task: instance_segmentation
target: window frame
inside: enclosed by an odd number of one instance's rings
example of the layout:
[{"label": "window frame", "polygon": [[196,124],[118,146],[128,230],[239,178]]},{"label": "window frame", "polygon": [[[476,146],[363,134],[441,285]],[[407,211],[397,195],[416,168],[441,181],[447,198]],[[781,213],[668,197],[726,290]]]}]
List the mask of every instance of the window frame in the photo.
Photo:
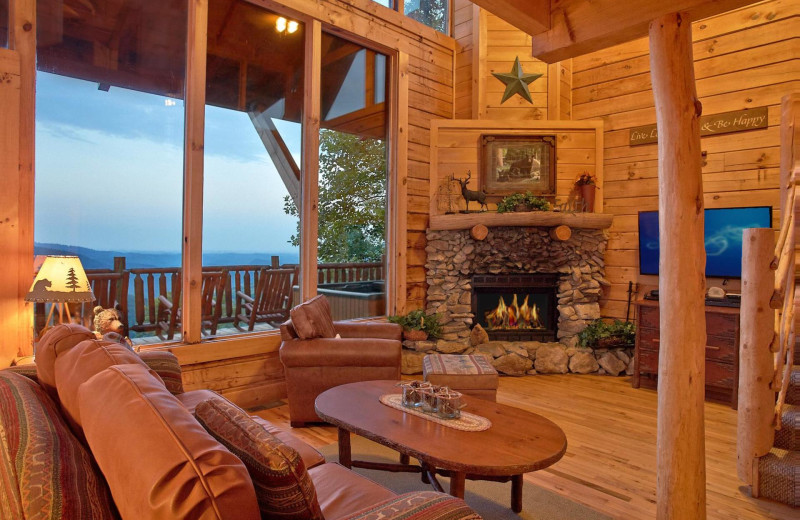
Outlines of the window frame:
[{"label": "window frame", "polygon": [[[308,93],[304,99],[301,174],[300,241],[300,295],[303,302],[317,295],[318,208],[319,152],[322,32],[330,33],[386,55],[388,79],[386,97],[388,105],[387,130],[387,187],[386,290],[387,313],[392,314],[404,306],[405,280],[405,245],[405,193],[399,193],[405,184],[399,181],[398,172],[406,170],[407,110],[399,110],[403,105],[400,97],[404,94],[407,107],[407,78],[408,58],[405,53],[320,20],[311,15],[300,13],[271,0],[245,0],[256,5],[305,24],[304,90]],[[201,317],[203,197],[205,98],[207,45],[208,1],[194,2],[189,0],[185,92],[185,106],[182,281],[184,289],[181,305],[184,310],[182,341],[169,346],[179,348],[183,345],[242,342],[261,337],[277,336],[277,331],[249,332],[222,338],[203,339],[201,333]]]}]

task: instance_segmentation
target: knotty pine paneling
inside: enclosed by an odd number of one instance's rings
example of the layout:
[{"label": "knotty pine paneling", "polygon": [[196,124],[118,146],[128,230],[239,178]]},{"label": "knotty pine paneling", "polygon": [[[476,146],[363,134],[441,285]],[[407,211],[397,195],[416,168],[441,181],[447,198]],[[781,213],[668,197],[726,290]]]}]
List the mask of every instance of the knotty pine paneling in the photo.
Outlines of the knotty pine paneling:
[{"label": "knotty pine paneling", "polygon": [[[769,107],[768,129],[702,138],[704,201],[707,208],[742,206],[773,205],[773,227],[778,226],[780,111],[780,100],[786,94],[800,89],[800,0],[771,0],[693,23],[693,47],[698,95],[703,105],[704,115],[763,106]],[[657,285],[657,277],[638,275],[637,211],[658,209],[658,173],[657,144],[629,147],[629,132],[632,127],[656,123],[651,80],[647,38],[572,59],[572,113],[575,120],[601,119],[605,122],[604,147],[604,211],[616,215],[610,231],[609,248],[606,257],[608,278],[612,285],[605,291],[602,307],[603,316],[624,318],[627,308],[628,281],[645,285]],[[708,280],[718,286],[722,280]]]},{"label": "knotty pine paneling", "polygon": [[[512,121],[457,120],[438,124],[432,128],[431,145],[433,156],[430,177],[431,214],[445,214],[445,203],[440,207],[440,191],[452,174],[464,180],[468,170],[472,172],[468,189],[479,190],[483,187],[480,182],[481,156],[481,134],[514,135],[556,135],[556,201],[561,202],[567,201],[576,179],[585,171],[598,176],[602,187],[602,150],[597,149],[597,129],[592,125],[577,122],[573,125],[562,122],[535,121],[528,124]],[[458,184],[452,182],[453,197],[459,209],[465,209]],[[496,209],[496,203],[502,197],[489,197],[489,209]],[[477,203],[473,202],[469,208],[477,210]]]}]

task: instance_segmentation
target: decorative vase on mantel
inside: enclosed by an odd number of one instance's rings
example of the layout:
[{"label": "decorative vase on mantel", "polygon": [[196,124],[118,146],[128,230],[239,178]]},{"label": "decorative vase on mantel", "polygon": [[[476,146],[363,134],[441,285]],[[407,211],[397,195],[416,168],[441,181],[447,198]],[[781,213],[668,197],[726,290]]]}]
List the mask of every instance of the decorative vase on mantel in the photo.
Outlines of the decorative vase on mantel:
[{"label": "decorative vase on mantel", "polygon": [[579,191],[582,198],[584,202],[584,212],[594,212],[595,198],[597,186],[594,184],[584,184],[579,186]]}]

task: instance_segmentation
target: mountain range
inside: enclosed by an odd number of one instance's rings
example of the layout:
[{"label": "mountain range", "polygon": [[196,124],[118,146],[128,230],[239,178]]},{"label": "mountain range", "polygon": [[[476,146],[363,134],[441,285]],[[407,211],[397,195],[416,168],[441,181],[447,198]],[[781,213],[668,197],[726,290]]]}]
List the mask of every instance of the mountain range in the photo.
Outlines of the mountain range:
[{"label": "mountain range", "polygon": [[[49,243],[35,243],[34,249],[35,255],[73,255],[79,257],[84,269],[113,268],[114,257],[126,257],[126,268],[153,268],[176,267],[181,265],[181,252],[146,252],[103,250],[97,250],[79,246]],[[281,264],[298,263],[299,259],[298,252],[288,252],[263,253],[253,252],[211,252],[203,254],[203,265],[221,266],[226,265],[261,265],[270,264],[272,255],[278,255]]]}]

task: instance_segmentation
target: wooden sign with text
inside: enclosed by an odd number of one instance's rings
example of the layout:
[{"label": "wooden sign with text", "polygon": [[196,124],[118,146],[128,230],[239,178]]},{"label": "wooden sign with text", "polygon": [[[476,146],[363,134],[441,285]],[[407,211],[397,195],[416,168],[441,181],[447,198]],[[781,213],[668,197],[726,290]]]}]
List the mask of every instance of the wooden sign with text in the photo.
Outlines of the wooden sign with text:
[{"label": "wooden sign with text", "polygon": [[[768,127],[768,110],[767,106],[744,110],[728,112],[700,117],[700,137],[759,129]],[[658,138],[657,126],[654,124],[637,127],[630,129],[629,146],[657,143]]]}]

